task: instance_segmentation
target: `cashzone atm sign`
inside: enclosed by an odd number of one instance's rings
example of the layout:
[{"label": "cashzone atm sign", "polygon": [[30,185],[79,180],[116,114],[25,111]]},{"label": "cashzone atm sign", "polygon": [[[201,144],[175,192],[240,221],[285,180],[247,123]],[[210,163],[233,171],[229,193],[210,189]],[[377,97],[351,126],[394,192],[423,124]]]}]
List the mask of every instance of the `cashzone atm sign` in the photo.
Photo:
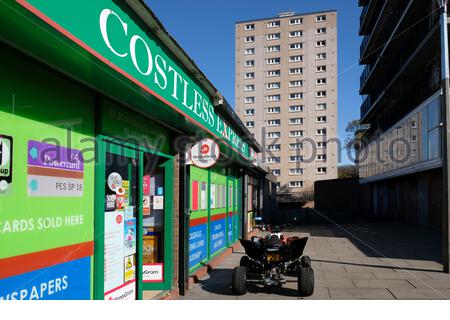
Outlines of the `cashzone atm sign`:
[{"label": "cashzone atm sign", "polygon": [[174,109],[217,138],[223,140],[237,152],[247,159],[251,158],[248,144],[243,141],[241,137],[216,114],[211,100],[207,95],[173,58],[171,53],[153,33],[142,22],[135,12],[131,10],[124,1],[119,2],[110,0],[99,1],[85,0],[70,1],[44,0],[17,0],[17,2],[32,12],[47,23],[88,51],[107,65]]}]

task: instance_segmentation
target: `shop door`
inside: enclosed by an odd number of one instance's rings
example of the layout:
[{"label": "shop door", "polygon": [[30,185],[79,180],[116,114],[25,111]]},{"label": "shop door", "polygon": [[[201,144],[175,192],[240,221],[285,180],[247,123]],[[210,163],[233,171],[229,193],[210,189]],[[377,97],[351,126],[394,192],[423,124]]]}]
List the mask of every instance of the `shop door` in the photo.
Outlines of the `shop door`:
[{"label": "shop door", "polygon": [[169,156],[101,136],[99,143],[99,155],[96,165],[96,200],[94,290],[96,299],[118,300],[131,299],[142,299],[142,290],[170,290],[172,283],[173,231],[173,182],[174,158]]},{"label": "shop door", "polygon": [[95,295],[96,299],[115,300],[133,300],[138,298],[138,292],[136,274],[138,261],[137,252],[137,224],[139,213],[140,194],[139,185],[139,152],[132,148],[109,141],[103,140],[100,148],[101,154],[98,162],[96,188],[96,231],[95,246],[96,250],[95,259],[95,275],[96,283]]},{"label": "shop door", "polygon": [[142,248],[142,290],[171,290],[173,266],[172,262],[173,256],[173,221],[172,217],[173,207],[173,170],[174,168],[173,159],[160,154],[148,152],[142,152],[142,169],[140,174],[142,178],[143,196],[142,216],[140,225],[142,225],[142,236],[140,236],[139,247]]}]

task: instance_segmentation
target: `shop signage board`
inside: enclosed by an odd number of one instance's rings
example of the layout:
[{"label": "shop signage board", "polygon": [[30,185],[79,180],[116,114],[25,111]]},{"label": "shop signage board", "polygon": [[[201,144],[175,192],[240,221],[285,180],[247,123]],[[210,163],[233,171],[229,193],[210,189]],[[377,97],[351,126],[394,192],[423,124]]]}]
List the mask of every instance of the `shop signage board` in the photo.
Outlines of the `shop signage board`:
[{"label": "shop signage board", "polygon": [[187,164],[193,164],[198,167],[203,168],[209,168],[213,166],[218,160],[220,156],[220,149],[216,142],[210,139],[202,139],[202,140],[194,144],[191,148],[189,152],[190,158],[190,162]]},{"label": "shop signage board", "polygon": [[157,263],[155,264],[144,264],[143,267],[143,282],[152,283],[159,282],[163,282],[164,280],[163,270],[164,270],[163,266],[165,266],[161,263]]},{"label": "shop signage board", "polygon": [[90,299],[90,282],[91,260],[90,256],[80,259],[60,264],[26,273],[0,280],[0,300],[79,300]]},{"label": "shop signage board", "polygon": [[84,179],[84,163],[81,151],[51,144],[30,140],[28,143],[28,162],[27,171],[28,175],[27,179],[28,191],[28,195],[32,197],[80,197],[83,195]]},{"label": "shop signage board", "polygon": [[228,243],[232,243],[233,241],[233,212],[229,212],[228,215]]},{"label": "shop signage board", "polygon": [[189,269],[195,266],[207,258],[207,231],[208,227],[207,223],[195,225],[191,225],[189,231]]},{"label": "shop signage board", "polygon": [[142,20],[123,2],[81,0],[73,1],[18,0],[17,2],[108,66],[155,97],[216,138],[222,141],[245,158],[251,160],[250,147],[215,111],[211,97],[201,88],[193,78],[170,53],[170,51],[149,29],[137,22]]},{"label": "shop signage board", "polygon": [[211,217],[210,227],[211,231],[211,235],[210,248],[211,255],[216,253],[225,247],[226,243],[226,223],[225,214],[219,214]]}]

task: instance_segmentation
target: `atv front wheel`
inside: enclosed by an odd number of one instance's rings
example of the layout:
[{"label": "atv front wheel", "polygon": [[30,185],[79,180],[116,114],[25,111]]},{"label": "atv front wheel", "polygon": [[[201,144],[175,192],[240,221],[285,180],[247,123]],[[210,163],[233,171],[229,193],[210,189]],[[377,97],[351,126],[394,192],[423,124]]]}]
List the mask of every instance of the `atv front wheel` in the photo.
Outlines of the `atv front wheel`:
[{"label": "atv front wheel", "polygon": [[248,267],[249,265],[250,260],[248,256],[242,256],[240,260],[240,264],[239,265],[243,267]]},{"label": "atv front wheel", "polygon": [[233,292],[238,295],[244,295],[247,291],[247,272],[246,267],[241,266],[235,268],[233,273],[232,286]]},{"label": "atv front wheel", "polygon": [[298,293],[300,297],[306,297],[311,296],[314,292],[314,272],[312,268],[310,267],[300,267],[300,269],[298,277]]}]

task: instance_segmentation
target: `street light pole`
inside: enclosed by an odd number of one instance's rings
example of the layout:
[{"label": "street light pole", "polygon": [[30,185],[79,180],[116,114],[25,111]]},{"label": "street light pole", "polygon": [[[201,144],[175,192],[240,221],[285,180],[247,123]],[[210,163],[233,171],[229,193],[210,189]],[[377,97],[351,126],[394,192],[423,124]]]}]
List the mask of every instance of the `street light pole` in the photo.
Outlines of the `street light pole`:
[{"label": "street light pole", "polygon": [[443,212],[442,220],[443,224],[442,229],[443,239],[443,243],[442,247],[443,251],[443,269],[445,273],[449,273],[450,263],[450,255],[449,251],[450,247],[450,237],[449,214],[450,200],[449,191],[450,181],[449,179],[450,165],[448,157],[448,150],[450,150],[450,142],[448,138],[450,137],[449,129],[450,117],[450,105],[449,107],[450,98],[449,94],[450,82],[449,54],[448,39],[447,8],[447,0],[439,0],[441,15],[440,19],[441,41],[441,62],[442,84],[442,119],[443,127],[442,136],[443,144],[442,142],[443,176]]}]

